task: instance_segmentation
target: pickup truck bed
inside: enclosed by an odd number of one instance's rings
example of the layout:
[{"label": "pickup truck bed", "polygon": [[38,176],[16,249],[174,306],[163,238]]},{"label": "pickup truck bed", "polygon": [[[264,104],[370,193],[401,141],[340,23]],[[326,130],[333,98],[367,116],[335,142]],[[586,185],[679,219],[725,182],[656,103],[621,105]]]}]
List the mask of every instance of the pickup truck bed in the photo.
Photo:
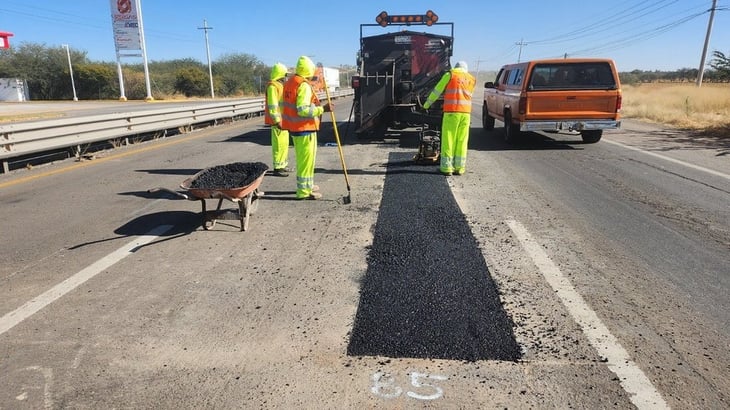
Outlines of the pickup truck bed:
[{"label": "pickup truck bed", "polygon": [[486,82],[484,92],[483,125],[486,130],[494,129],[494,120],[499,119],[505,123],[505,139],[510,142],[519,137],[522,131],[579,131],[584,141],[591,143],[599,141],[604,129],[620,128],[621,91],[617,73],[612,60],[596,59],[562,59],[560,60],[539,60],[504,66],[500,71],[495,82]]}]

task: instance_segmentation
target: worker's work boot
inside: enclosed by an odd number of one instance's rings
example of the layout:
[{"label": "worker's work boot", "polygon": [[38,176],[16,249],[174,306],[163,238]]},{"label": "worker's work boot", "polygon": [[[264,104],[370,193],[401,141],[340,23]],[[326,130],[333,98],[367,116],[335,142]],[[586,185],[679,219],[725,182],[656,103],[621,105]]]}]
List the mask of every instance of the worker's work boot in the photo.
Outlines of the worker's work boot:
[{"label": "worker's work boot", "polygon": [[287,177],[289,174],[287,169],[285,168],[280,168],[278,169],[274,169],[273,174],[274,176],[283,177]]},{"label": "worker's work boot", "polygon": [[296,199],[305,200],[317,200],[322,198],[322,194],[318,192],[311,192],[309,195],[309,196],[298,198]]},{"label": "worker's work boot", "polygon": [[465,170],[455,169],[457,170],[454,170],[453,174],[456,175],[461,175],[465,174]]},{"label": "worker's work boot", "polygon": [[313,191],[311,192],[318,192],[320,189],[318,185],[313,185],[311,190]]}]

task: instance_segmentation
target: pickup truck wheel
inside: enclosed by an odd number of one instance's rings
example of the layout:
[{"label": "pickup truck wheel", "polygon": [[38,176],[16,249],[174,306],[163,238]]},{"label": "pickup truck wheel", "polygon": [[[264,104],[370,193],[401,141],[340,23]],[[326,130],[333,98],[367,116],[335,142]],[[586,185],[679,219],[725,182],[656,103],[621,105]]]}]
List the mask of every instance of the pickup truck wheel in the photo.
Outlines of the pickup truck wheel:
[{"label": "pickup truck wheel", "polygon": [[504,138],[507,143],[515,143],[519,138],[521,133],[519,128],[519,124],[512,123],[511,115],[509,111],[505,111],[504,118]]},{"label": "pickup truck wheel", "polygon": [[482,114],[482,121],[483,127],[485,130],[490,131],[494,129],[495,123],[495,118],[489,115],[485,104],[483,107]]},{"label": "pickup truck wheel", "polygon": [[602,130],[588,130],[586,131],[581,131],[581,135],[582,139],[585,143],[596,143],[601,139],[602,135]]}]

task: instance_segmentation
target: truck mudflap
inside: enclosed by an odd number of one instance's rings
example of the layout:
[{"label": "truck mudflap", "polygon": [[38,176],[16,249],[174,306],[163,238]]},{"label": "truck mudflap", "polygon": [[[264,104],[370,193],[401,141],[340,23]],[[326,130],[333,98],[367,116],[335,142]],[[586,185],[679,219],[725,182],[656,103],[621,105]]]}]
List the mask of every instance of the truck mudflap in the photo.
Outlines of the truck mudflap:
[{"label": "truck mudflap", "polygon": [[620,128],[621,121],[613,120],[563,120],[559,121],[526,121],[520,123],[520,131],[576,131],[593,130],[616,129]]}]

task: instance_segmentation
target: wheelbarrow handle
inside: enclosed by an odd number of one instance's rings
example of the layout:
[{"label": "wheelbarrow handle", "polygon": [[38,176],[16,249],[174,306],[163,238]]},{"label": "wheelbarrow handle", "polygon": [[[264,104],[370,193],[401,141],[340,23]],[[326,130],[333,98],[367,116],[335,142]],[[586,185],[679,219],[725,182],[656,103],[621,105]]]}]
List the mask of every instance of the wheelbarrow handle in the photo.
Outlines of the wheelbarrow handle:
[{"label": "wheelbarrow handle", "polygon": [[191,199],[188,195],[166,188],[162,187],[158,187],[156,188],[152,188],[147,191],[149,193],[153,193],[160,192],[160,191],[169,193],[181,198],[186,199]]}]

